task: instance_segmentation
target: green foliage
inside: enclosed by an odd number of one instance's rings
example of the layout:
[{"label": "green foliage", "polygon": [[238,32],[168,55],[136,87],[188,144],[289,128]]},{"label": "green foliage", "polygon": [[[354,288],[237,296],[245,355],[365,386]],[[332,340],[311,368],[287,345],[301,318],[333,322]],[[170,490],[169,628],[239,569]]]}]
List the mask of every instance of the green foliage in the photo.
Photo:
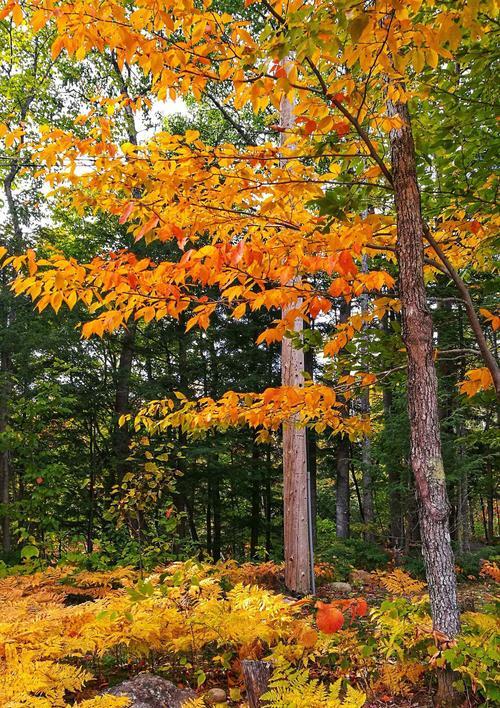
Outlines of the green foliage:
[{"label": "green foliage", "polygon": [[443,652],[443,656],[453,670],[460,674],[463,683],[470,686],[474,692],[479,691],[485,698],[488,704],[497,705],[500,701],[500,653],[498,639],[500,628],[499,616],[500,602],[495,605],[485,607],[483,613],[469,612],[462,617],[462,631],[454,644]]},{"label": "green foliage", "polygon": [[337,580],[347,580],[350,572],[353,568],[359,569],[372,570],[386,567],[390,556],[380,545],[359,538],[339,539],[335,538],[335,524],[328,519],[317,519],[317,536],[316,555],[318,560],[332,564],[335,570]]},{"label": "green foliage", "polygon": [[500,547],[498,546],[485,546],[467,553],[456,555],[457,574],[459,578],[464,580],[472,578],[478,578],[480,573],[482,560],[487,560],[498,563],[500,559]]}]

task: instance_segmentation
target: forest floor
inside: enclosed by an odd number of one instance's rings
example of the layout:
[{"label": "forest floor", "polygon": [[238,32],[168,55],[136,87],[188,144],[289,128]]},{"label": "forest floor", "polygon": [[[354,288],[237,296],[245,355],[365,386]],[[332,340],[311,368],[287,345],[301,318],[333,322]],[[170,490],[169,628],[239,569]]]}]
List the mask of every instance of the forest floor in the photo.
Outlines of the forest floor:
[{"label": "forest floor", "polygon": [[[282,592],[282,567],[272,563],[240,565],[230,562],[213,565],[190,561],[168,565],[145,578],[129,567],[105,571],[84,571],[69,567],[54,567],[30,574],[10,576],[0,579],[0,706],[36,708],[56,706],[109,707],[119,704],[99,702],[103,690],[147,669],[180,685],[193,687],[201,697],[213,687],[224,689],[228,706],[245,706],[241,662],[246,658],[286,663],[285,675],[291,686],[288,698],[277,698],[273,706],[361,706],[371,707],[392,706],[403,708],[431,706],[435,674],[447,650],[464,662],[460,669],[467,698],[457,705],[479,705],[489,690],[485,676],[499,669],[490,655],[495,643],[495,622],[491,608],[497,599],[498,567],[491,575],[460,583],[458,591],[469,643],[463,647],[440,647],[431,628],[425,584],[397,568],[376,572],[352,571],[350,585],[334,582],[326,564],[317,567],[320,583],[316,597],[298,601]],[[320,683],[328,684],[340,679],[357,693],[351,701],[322,703]],[[342,612],[343,626],[319,632],[319,613]],[[303,703],[295,703],[294,691],[312,696]]]}]

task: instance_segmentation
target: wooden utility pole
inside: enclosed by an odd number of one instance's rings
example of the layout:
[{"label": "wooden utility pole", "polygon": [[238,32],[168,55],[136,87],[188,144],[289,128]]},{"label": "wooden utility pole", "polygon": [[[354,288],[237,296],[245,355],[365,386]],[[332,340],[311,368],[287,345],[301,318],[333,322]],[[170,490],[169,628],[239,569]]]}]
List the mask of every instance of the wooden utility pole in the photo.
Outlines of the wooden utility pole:
[{"label": "wooden utility pole", "polygon": [[[283,424],[284,547],[285,563],[285,585],[291,591],[298,594],[308,594],[314,591],[314,571],[312,543],[311,493],[307,462],[307,446],[306,429],[298,426],[295,420],[291,419]],[[303,386],[305,365],[303,349],[295,349],[290,338],[284,338],[282,342],[282,386]],[[280,127],[284,130],[281,134],[283,143],[289,129],[294,125],[293,106],[284,94],[280,104]],[[303,320],[298,318],[294,320],[293,331],[300,333],[303,328]],[[300,302],[283,309],[283,317]],[[286,69],[286,58],[284,64]]]}]

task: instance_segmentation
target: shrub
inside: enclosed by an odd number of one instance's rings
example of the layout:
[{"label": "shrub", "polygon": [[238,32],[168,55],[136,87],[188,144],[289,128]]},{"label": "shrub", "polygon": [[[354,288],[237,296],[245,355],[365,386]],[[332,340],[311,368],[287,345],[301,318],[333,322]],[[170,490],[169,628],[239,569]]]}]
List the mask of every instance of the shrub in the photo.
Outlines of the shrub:
[{"label": "shrub", "polygon": [[335,537],[335,527],[332,521],[324,519],[318,519],[317,526],[317,537],[316,560],[332,564],[335,570],[336,580],[346,580],[352,568],[371,570],[385,568],[389,560],[389,555],[382,547],[375,543],[356,538],[342,540]]}]

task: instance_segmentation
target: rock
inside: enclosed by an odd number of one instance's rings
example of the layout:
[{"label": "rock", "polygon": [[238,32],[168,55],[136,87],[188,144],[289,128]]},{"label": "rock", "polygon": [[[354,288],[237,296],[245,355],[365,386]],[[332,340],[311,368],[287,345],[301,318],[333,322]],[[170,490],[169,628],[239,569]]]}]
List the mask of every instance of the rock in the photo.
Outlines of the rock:
[{"label": "rock", "polygon": [[365,585],[369,585],[373,584],[374,579],[372,575],[368,572],[363,570],[354,569],[350,574],[350,581],[355,584]]},{"label": "rock", "polygon": [[344,582],[333,582],[328,584],[325,588],[327,587],[330,592],[339,593],[349,593],[352,591],[352,587],[350,583]]},{"label": "rock", "polygon": [[196,697],[195,692],[190,689],[180,689],[171,682],[148,672],[144,672],[109,689],[104,693],[116,696],[126,696],[132,701],[129,708],[181,708],[185,702]]},{"label": "rock", "polygon": [[207,705],[214,706],[225,703],[227,699],[226,693],[223,689],[217,688],[211,688],[204,696],[204,700]]}]

